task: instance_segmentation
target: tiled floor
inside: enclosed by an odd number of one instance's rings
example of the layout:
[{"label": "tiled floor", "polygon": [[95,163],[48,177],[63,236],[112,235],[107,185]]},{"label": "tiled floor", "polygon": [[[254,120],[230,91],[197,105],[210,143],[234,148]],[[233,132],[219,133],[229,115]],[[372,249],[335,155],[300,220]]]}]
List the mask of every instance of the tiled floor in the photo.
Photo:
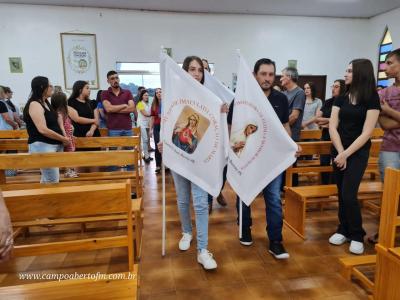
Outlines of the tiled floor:
[{"label": "tiled floor", "polygon": [[[291,232],[288,228],[284,226],[284,237],[285,245],[291,256],[288,261],[275,261],[267,251],[267,242],[265,230],[265,214],[264,201],[260,198],[255,201],[252,207],[253,217],[253,246],[246,247],[239,244],[234,203],[235,195],[228,186],[223,190],[229,206],[222,208],[215,202],[209,225],[209,249],[214,255],[218,264],[218,270],[205,272],[196,261],[196,240],[192,242],[191,250],[180,252],[177,245],[181,235],[172,178],[168,175],[166,179],[167,187],[167,252],[165,257],[161,257],[161,226],[162,222],[161,177],[154,174],[154,163],[146,167],[145,183],[143,245],[140,266],[140,299],[237,299],[241,300],[274,299],[367,299],[368,295],[359,285],[344,280],[339,273],[338,258],[349,255],[347,246],[335,247],[328,244],[327,239],[336,227],[336,208],[329,209],[322,214],[318,210],[309,214],[311,217],[306,224],[308,238],[305,242]],[[0,286],[27,283],[18,279],[18,272],[61,272],[66,273],[81,272],[116,272],[127,271],[127,251],[122,248],[117,249],[52,255],[37,257],[18,258],[0,266]],[[378,218],[365,211],[364,216],[365,229],[371,234],[376,230]],[[367,244],[367,252],[373,253],[373,246]]]},{"label": "tiled floor", "polygon": [[[178,248],[178,242],[181,236],[172,180],[169,175],[166,179],[167,187],[167,255],[161,258],[161,223],[162,217],[161,176],[157,176],[157,182],[149,171],[146,182],[145,221],[143,252],[141,263],[141,282],[140,295],[142,299],[284,299],[367,299],[368,295],[359,285],[344,280],[340,274],[338,258],[349,255],[347,246],[335,247],[328,244],[327,239],[336,227],[336,208],[327,209],[323,214],[317,211],[310,213],[311,217],[307,223],[308,241],[301,240],[286,227],[284,227],[284,235],[285,245],[291,256],[288,261],[276,261],[267,251],[267,242],[265,230],[265,211],[263,198],[257,199],[253,205],[253,246],[246,247],[239,244],[234,203],[235,196],[229,186],[225,188],[224,193],[229,205],[224,208],[215,203],[209,226],[209,250],[213,253],[219,268],[214,271],[204,271],[196,260],[196,243],[194,239],[190,250],[181,253]],[[364,212],[365,229],[371,234],[376,230],[377,218],[368,212]],[[373,252],[373,246],[367,244],[367,252]]]}]

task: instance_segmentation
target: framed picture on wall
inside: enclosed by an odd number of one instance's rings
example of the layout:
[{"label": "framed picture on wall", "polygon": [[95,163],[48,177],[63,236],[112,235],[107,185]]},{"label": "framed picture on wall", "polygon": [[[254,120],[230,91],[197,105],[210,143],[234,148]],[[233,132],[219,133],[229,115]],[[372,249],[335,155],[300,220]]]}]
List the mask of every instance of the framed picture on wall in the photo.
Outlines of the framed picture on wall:
[{"label": "framed picture on wall", "polygon": [[97,89],[99,88],[99,81],[98,70],[97,55],[96,36],[95,34],[75,33],[60,33],[61,43],[63,66],[65,88],[69,90],[72,89],[74,82],[78,80],[83,80],[89,83],[90,88]]}]

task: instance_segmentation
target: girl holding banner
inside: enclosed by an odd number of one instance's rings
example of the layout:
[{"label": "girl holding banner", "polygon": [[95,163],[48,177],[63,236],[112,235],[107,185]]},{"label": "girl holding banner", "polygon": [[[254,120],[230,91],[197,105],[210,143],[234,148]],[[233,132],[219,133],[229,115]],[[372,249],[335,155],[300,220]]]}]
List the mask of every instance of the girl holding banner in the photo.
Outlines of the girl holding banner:
[{"label": "girl holding banner", "polygon": [[[192,194],[197,234],[197,260],[207,271],[218,267],[213,255],[208,250],[208,191],[204,190],[207,185],[201,178],[205,177],[198,168],[193,174],[182,169],[178,172],[180,166],[186,163],[190,167],[193,162],[192,172],[197,164],[207,164],[204,158],[199,160],[199,154],[204,153],[199,147],[210,140],[203,140],[208,127],[208,139],[216,129],[211,128],[210,118],[200,115],[193,106],[187,105],[181,110],[175,108],[175,113],[179,111],[179,116],[172,117],[173,112],[167,110],[173,110],[175,106],[168,101],[172,99],[191,99],[191,95],[185,98],[184,94],[190,91],[198,95],[195,106],[204,109],[203,113],[212,111],[212,117],[216,111],[221,120],[220,112],[225,113],[229,110],[226,104],[220,109],[216,109],[219,105],[219,98],[202,88],[198,87],[197,83],[190,80],[181,74],[182,70],[176,68],[177,64],[168,58],[164,58],[169,70],[174,72],[164,76],[168,80],[168,84],[164,83],[166,94],[163,119],[163,142],[158,144],[161,153],[165,142],[163,159],[169,168],[174,179],[178,207],[182,228],[182,237],[179,243],[179,249],[185,251],[189,249],[192,239],[192,225],[190,211],[190,194]],[[204,69],[201,59],[196,56],[185,57],[182,68],[199,83],[204,84]],[[222,155],[222,147],[216,143],[216,154],[212,153],[209,160],[213,159],[213,164],[224,163],[223,159],[215,161],[216,155]],[[178,92],[181,88],[182,92],[172,96],[171,91]],[[197,181],[201,182],[203,187],[198,186]],[[176,103],[189,100],[171,101]],[[219,184],[213,182],[214,188]],[[218,177],[220,172],[214,172]],[[214,106],[207,106],[212,102]],[[208,179],[213,177],[207,174]],[[217,129],[221,130],[218,123]],[[181,173],[190,175],[182,176]],[[221,142],[224,137],[220,136]],[[183,158],[181,162],[176,161]],[[223,166],[221,170],[221,180]],[[172,119],[175,121],[166,121]],[[174,156],[174,164],[172,161]],[[218,193],[220,188],[218,185]]]}]

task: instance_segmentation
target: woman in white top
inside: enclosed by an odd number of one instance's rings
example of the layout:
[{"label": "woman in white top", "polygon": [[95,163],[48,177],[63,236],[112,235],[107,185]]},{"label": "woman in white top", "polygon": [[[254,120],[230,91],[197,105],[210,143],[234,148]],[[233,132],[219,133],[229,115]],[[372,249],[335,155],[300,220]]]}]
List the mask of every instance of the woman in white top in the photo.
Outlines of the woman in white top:
[{"label": "woman in white top", "polygon": [[142,90],[139,96],[139,101],[136,108],[137,108],[138,114],[137,124],[141,129],[141,141],[143,152],[144,157],[143,158],[146,163],[150,163],[149,162],[154,159],[150,157],[149,154],[148,142],[150,137],[150,131],[151,111],[151,107],[149,103],[149,95],[147,90]]},{"label": "woman in white top", "polygon": [[302,129],[305,130],[314,130],[318,129],[318,125],[315,123],[317,119],[317,114],[322,106],[322,101],[319,99],[315,97],[316,91],[315,85],[311,82],[307,82],[304,86],[304,90],[306,97],[306,103],[305,105],[303,118],[302,125]]}]

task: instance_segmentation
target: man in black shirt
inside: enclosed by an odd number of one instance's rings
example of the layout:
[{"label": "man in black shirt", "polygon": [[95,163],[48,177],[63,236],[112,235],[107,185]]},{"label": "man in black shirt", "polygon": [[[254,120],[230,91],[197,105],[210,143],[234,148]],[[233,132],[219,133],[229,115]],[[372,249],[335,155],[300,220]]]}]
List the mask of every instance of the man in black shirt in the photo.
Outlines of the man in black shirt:
[{"label": "man in black shirt", "polygon": [[[283,220],[282,207],[280,195],[280,191],[283,175],[280,174],[263,189],[263,194],[266,205],[267,229],[268,237],[270,242],[269,251],[276,259],[288,259],[289,255],[283,246],[282,241],[282,232]],[[269,59],[264,58],[257,61],[254,67],[254,76],[262,89],[266,97],[266,101],[269,101],[278,117],[289,135],[291,136],[289,121],[289,109],[287,97],[282,93],[272,88],[274,83],[276,70],[274,62]],[[240,243],[247,246],[252,245],[251,227],[252,223],[250,207],[246,206],[242,201],[242,237]],[[232,101],[228,115],[228,125],[232,125],[232,120],[234,105],[234,101]],[[237,210],[239,216],[239,198],[237,198]]]}]

